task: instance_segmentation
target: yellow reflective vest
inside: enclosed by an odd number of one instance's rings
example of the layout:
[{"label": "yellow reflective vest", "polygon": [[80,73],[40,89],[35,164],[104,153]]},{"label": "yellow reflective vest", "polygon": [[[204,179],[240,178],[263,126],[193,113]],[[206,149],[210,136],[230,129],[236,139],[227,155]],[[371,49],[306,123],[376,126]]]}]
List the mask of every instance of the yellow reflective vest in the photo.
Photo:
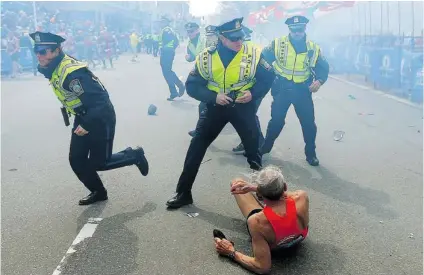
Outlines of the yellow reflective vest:
[{"label": "yellow reflective vest", "polygon": [[87,67],[87,64],[78,61],[67,55],[65,55],[61,62],[54,71],[50,80],[50,84],[52,85],[54,93],[55,93],[59,100],[67,110],[71,114],[75,115],[76,113],[74,109],[78,107],[82,106],[82,103],[76,94],[63,88],[63,84],[67,76],[71,73],[79,69]]},{"label": "yellow reflective vest", "polygon": [[289,40],[289,36],[284,36],[274,40],[274,52],[276,60],[272,64],[275,72],[288,80],[291,80],[295,83],[300,83],[304,82],[308,80],[311,74],[310,69],[315,67],[316,63],[318,59],[320,47],[315,43],[311,41],[307,41],[307,52],[303,53],[296,54],[295,50]]},{"label": "yellow reflective vest", "polygon": [[255,75],[258,63],[259,63],[261,50],[251,45],[243,44],[241,49],[226,68],[225,68],[217,51],[213,47],[207,48],[200,53],[196,58],[196,65],[201,76],[208,81],[207,88],[218,93],[223,93],[227,94],[234,91],[241,91],[249,89],[255,84]]},{"label": "yellow reflective vest", "polygon": [[164,28],[163,28],[160,34],[159,41],[160,46],[163,48],[172,48],[174,47],[174,43],[176,43],[176,41],[174,40],[169,41],[166,45],[163,45],[163,34],[166,30],[167,31],[174,33],[174,34],[176,38],[176,35],[172,29],[172,28],[168,26]]},{"label": "yellow reflective vest", "polygon": [[193,56],[197,56],[200,52],[204,50],[206,46],[206,41],[205,39],[201,34],[198,39],[197,45],[195,47],[191,40],[189,42],[188,47],[187,45],[188,50]]}]

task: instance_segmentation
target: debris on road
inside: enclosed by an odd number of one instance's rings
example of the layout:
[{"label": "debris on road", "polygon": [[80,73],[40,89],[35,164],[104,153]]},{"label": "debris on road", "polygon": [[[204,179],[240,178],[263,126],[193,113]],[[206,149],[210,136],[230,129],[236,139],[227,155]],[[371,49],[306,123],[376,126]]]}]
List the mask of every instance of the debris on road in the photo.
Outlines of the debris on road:
[{"label": "debris on road", "polygon": [[200,213],[193,212],[190,212],[186,213],[187,216],[193,218],[197,217],[199,214]]},{"label": "debris on road", "polygon": [[409,239],[410,237],[411,239],[414,238],[414,234],[412,233],[410,233],[409,235]]},{"label": "debris on road", "polygon": [[157,107],[155,105],[151,104],[150,105],[148,109],[148,115],[156,115]]},{"label": "debris on road", "polygon": [[348,97],[353,100],[357,99],[356,98],[355,96],[349,94]]},{"label": "debris on road", "polygon": [[335,130],[337,131],[334,131],[333,135],[333,139],[336,141],[340,141],[344,136],[345,132],[343,131]]},{"label": "debris on road", "polygon": [[9,171],[17,171],[17,169],[15,168],[11,168],[13,169],[9,169]]},{"label": "debris on road", "polygon": [[203,164],[212,160],[211,158],[202,162],[200,163]]},{"label": "debris on road", "polygon": [[383,221],[379,221],[380,224],[383,224]]}]

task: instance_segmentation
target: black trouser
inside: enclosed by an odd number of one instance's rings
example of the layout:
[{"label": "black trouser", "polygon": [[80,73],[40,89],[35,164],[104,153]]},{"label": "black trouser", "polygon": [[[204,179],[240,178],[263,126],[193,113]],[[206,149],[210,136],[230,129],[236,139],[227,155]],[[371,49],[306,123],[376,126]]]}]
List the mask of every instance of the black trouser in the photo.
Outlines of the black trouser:
[{"label": "black trouser", "polygon": [[317,130],[314,114],[314,106],[311,93],[309,90],[307,85],[300,85],[293,89],[282,89],[281,87],[274,85],[272,89],[275,89],[273,94],[273,101],[271,107],[271,120],[269,121],[265,140],[261,150],[262,153],[269,153],[271,150],[275,141],[283,129],[287,112],[291,104],[294,104],[295,111],[301,125],[305,144],[305,155],[308,157],[316,157],[315,148],[315,142]]},{"label": "black trouser", "polygon": [[212,105],[207,105],[207,109],[202,120],[200,118],[196,128],[196,134],[192,139],[185,158],[184,167],[176,189],[177,193],[183,193],[191,191],[194,182],[199,168],[207,149],[210,145],[218,136],[227,123],[231,123],[236,130],[245,146],[247,156],[247,160],[251,168],[256,170],[260,167],[262,163],[258,145],[259,133],[255,120],[255,105],[251,103],[246,104],[237,104],[233,107],[218,106]]},{"label": "black trouser", "polygon": [[162,48],[160,59],[160,64],[162,69],[162,73],[168,85],[170,91],[170,95],[173,96],[177,96],[178,94],[175,86],[180,87],[184,86],[184,84],[179,79],[176,74],[172,69],[174,59],[175,55],[175,50],[171,48]]},{"label": "black trouser", "polygon": [[70,147],[69,158],[70,164],[74,172],[82,183],[92,192],[97,191],[106,192],[102,182],[96,171],[102,171],[114,169],[135,164],[136,160],[134,154],[130,151],[125,150],[115,154],[112,154],[113,145],[116,121],[115,113],[112,106],[105,114],[101,121],[96,122],[96,125],[91,128],[86,136],[78,136],[73,132],[80,123],[82,119],[78,116],[76,116],[73,127]]},{"label": "black trouser", "polygon": [[154,57],[157,57],[159,48],[159,43],[158,41],[154,41],[153,44],[153,53]]}]

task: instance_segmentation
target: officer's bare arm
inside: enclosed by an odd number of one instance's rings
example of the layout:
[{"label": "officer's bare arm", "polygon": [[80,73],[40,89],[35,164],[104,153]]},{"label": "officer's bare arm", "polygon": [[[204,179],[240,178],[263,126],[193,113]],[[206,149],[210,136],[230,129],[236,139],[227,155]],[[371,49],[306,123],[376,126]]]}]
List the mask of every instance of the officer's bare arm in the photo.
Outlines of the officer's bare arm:
[{"label": "officer's bare arm", "polygon": [[271,255],[270,248],[266,240],[263,235],[258,229],[257,220],[252,217],[248,219],[248,225],[249,229],[252,239],[253,257],[248,256],[241,253],[237,251],[235,254],[235,261],[241,265],[245,268],[258,274],[266,274],[270,272],[271,266]]},{"label": "officer's bare arm", "polygon": [[202,77],[198,71],[197,66],[195,66],[193,70],[190,73],[185,83],[186,87],[187,94],[191,97],[195,98],[197,100],[207,103],[215,103],[217,94],[207,88],[207,80],[206,80]]}]

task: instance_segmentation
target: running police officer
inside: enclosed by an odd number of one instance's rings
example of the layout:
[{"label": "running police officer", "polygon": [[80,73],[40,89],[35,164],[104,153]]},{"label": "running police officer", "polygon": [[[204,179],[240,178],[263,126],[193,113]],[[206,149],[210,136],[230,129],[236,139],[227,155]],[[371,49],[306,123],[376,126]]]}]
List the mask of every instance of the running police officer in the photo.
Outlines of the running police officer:
[{"label": "running police officer", "polygon": [[[189,38],[189,42],[187,46],[187,52],[185,57],[186,61],[191,62],[195,61],[196,56],[202,51],[204,50],[206,46],[206,42],[205,37],[201,35],[199,29],[199,25],[194,22],[190,22],[185,25],[185,27],[186,31]],[[199,108],[199,118],[202,114],[201,115],[202,111],[206,109],[205,103],[201,102],[200,101]],[[193,137],[195,134],[195,130],[189,131],[189,135]]]},{"label": "running police officer", "polygon": [[38,70],[49,80],[55,94],[63,105],[62,110],[66,126],[69,125],[69,115],[75,116],[71,140],[69,158],[70,164],[75,174],[91,193],[79,201],[79,205],[86,205],[108,199],[106,190],[99,176],[96,171],[104,171],[131,165],[136,165],[142,175],[147,176],[149,168],[147,160],[141,147],[136,149],[128,148],[116,154],[112,154],[116,120],[115,112],[107,91],[98,78],[87,68],[87,64],[81,62],[67,55],[62,51],[61,44],[65,39],[55,34],[39,32],[29,34],[35,42],[34,50],[39,62]]},{"label": "running police officer", "polygon": [[[162,30],[160,36],[161,51],[160,58],[160,63],[162,70],[163,75],[168,85],[170,92],[170,96],[167,100],[172,101],[177,97],[183,95],[185,90],[185,86],[172,69],[174,59],[175,55],[175,49],[179,46],[179,41],[176,34],[169,25],[171,21],[165,17],[161,17]],[[179,92],[175,89],[177,85]]]},{"label": "running police officer", "polygon": [[233,125],[245,145],[247,159],[251,169],[260,170],[262,162],[259,147],[259,131],[255,119],[255,101],[269,90],[275,76],[272,71],[272,67],[260,56],[260,50],[253,46],[243,45],[244,33],[241,26],[243,18],[237,18],[216,28],[219,34],[219,41],[216,48],[212,47],[206,49],[197,56],[195,68],[190,73],[186,82],[187,91],[190,96],[207,104],[207,110],[202,122],[197,124],[196,134],[191,141],[186,157],[183,170],[176,189],[177,194],[167,202],[169,208],[178,208],[193,202],[191,192],[192,186],[196,177],[199,167],[208,147],[217,137],[228,122]]},{"label": "running police officer", "polygon": [[305,33],[306,25],[309,21],[305,16],[294,16],[287,19],[285,23],[289,26],[290,34],[274,40],[268,47],[263,50],[263,54],[265,58],[273,67],[277,77],[271,91],[273,98],[273,102],[271,108],[271,119],[268,125],[265,141],[261,149],[262,155],[270,152],[285,123],[285,118],[290,105],[293,104],[302,128],[305,145],[306,160],[310,165],[315,166],[319,165],[319,161],[316,155],[315,144],[317,129],[315,122],[314,111],[314,107],[312,96],[327,80],[329,71],[329,66],[327,62],[321,55],[320,47],[315,43],[307,39]]},{"label": "running police officer", "polygon": [[[244,43],[248,45],[251,45],[257,47],[261,47],[259,46],[254,44],[251,40],[252,40],[252,36],[250,35],[254,32],[251,29],[243,25],[242,26],[244,33],[245,31],[245,36]],[[236,147],[232,149],[233,152],[237,154],[242,153],[246,154],[245,153],[244,145],[241,141]],[[256,116],[256,122],[258,126],[259,130],[259,146],[261,147],[264,141],[264,136],[263,136],[258,117]],[[265,97],[266,93],[265,93],[262,98],[257,99],[256,103],[255,101],[256,107],[256,114],[262,101],[263,97]]]}]

